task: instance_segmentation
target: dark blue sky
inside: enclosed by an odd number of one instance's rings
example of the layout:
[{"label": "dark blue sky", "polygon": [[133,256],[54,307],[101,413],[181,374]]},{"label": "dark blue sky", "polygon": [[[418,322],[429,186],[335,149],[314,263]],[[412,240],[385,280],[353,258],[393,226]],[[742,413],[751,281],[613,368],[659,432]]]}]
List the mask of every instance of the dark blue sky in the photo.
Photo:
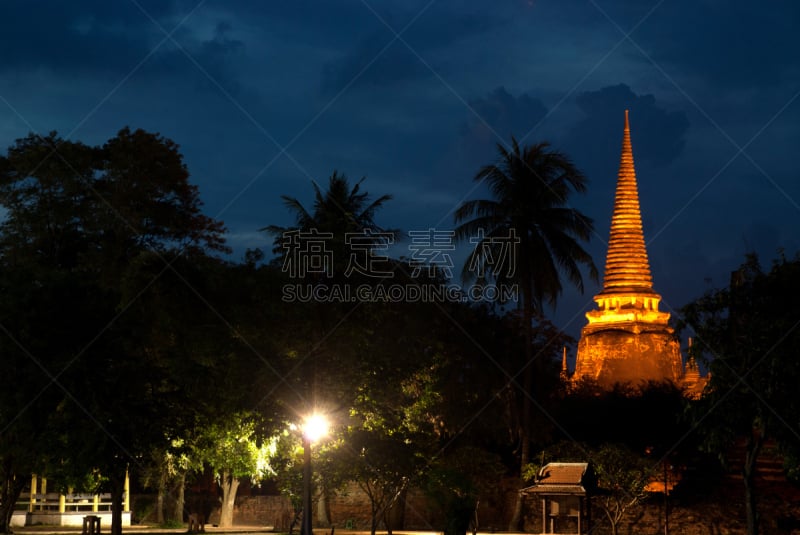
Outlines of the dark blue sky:
[{"label": "dark blue sky", "polygon": [[[226,222],[237,259],[247,247],[270,248],[270,239],[257,230],[266,225],[292,223],[278,196],[288,193],[311,205],[311,179],[324,183],[335,168],[354,179],[367,175],[366,188],[375,195],[389,193],[395,197],[377,217],[384,226],[406,230],[451,229],[453,211],[462,200],[480,195],[471,179],[479,167],[493,160],[496,142],[507,143],[512,135],[528,143],[545,140],[570,155],[591,181],[589,192],[573,204],[595,219],[597,232],[589,246],[602,273],[625,109],[629,108],[644,224],[655,288],[671,311],[709,288],[724,285],[747,251],[757,251],[766,265],[781,247],[794,254],[800,241],[800,178],[795,157],[800,141],[800,49],[794,32],[800,25],[800,2],[775,0],[756,7],[752,2],[699,0],[649,1],[612,0],[394,1],[185,1],[97,0],[70,2],[19,0],[0,4],[0,147],[32,132],[58,131],[63,137],[100,144],[126,125],[156,131],[178,142],[209,214]],[[566,294],[554,316],[558,325],[577,335],[599,286],[590,283],[584,296]]]}]

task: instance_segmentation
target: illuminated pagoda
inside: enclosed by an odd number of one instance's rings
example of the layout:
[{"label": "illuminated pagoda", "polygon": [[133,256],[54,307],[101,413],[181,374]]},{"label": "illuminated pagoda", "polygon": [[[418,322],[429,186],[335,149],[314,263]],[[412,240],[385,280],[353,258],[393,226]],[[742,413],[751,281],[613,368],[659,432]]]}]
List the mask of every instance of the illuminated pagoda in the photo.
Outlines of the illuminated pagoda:
[{"label": "illuminated pagoda", "polygon": [[671,381],[678,385],[683,384],[684,370],[679,344],[668,322],[670,314],[659,310],[660,295],[654,291],[642,226],[637,183],[632,150],[628,113],[626,109],[622,149],[602,291],[594,297],[598,309],[586,312],[588,322],[582,330],[572,381],[591,379],[604,388],[610,388],[616,383],[629,383],[635,386],[647,381]]}]

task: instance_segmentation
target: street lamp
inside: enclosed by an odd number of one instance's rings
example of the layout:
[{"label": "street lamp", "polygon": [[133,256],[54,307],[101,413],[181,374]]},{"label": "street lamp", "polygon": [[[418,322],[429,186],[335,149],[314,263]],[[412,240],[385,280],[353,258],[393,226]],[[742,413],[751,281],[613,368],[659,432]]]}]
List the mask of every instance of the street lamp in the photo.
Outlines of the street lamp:
[{"label": "street lamp", "polygon": [[303,478],[303,514],[300,535],[313,535],[312,526],[312,505],[311,494],[312,482],[311,447],[312,443],[315,442],[327,434],[328,428],[328,423],[325,417],[316,413],[307,417],[302,428],[302,442],[304,453]]}]

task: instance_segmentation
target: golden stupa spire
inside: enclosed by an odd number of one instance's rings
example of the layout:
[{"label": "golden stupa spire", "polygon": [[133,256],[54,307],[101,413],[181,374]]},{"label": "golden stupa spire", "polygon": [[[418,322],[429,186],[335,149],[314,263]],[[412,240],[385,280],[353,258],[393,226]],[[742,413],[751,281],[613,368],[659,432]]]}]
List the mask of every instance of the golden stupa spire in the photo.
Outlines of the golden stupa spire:
[{"label": "golden stupa spire", "polygon": [[625,118],[622,148],[606,263],[602,294],[614,294],[621,291],[642,294],[653,294],[651,275],[642,227],[637,181],[634,165],[628,115],[628,110],[625,110]]},{"label": "golden stupa spire", "polygon": [[672,381],[677,384],[684,378],[684,367],[679,344],[669,323],[670,314],[659,310],[660,296],[654,290],[642,228],[637,182],[631,145],[631,137],[628,115],[626,110],[622,150],[611,227],[603,289],[594,298],[597,308],[586,313],[587,323],[582,330],[576,357],[575,370],[571,376],[574,382],[587,377],[605,388],[621,383],[640,384],[644,381]]}]

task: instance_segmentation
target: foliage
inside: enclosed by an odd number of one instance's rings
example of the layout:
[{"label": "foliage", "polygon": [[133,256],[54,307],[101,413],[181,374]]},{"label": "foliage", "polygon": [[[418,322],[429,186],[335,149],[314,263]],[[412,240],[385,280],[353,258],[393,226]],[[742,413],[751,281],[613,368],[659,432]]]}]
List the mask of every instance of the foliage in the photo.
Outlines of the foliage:
[{"label": "foliage", "polygon": [[231,415],[223,421],[215,422],[204,429],[199,439],[195,454],[199,460],[213,469],[218,483],[222,489],[223,493],[219,526],[230,527],[232,523],[233,508],[239,483],[242,478],[249,478],[251,482],[256,483],[275,472],[270,465],[270,460],[276,450],[276,442],[263,438],[259,415],[251,413],[240,413]]},{"label": "foliage", "polygon": [[[33,364],[33,372],[19,384],[20,398],[6,406],[11,415],[22,416],[32,400],[43,419],[47,437],[27,432],[18,446],[30,448],[39,472],[60,475],[63,481],[75,480],[98,469],[113,498],[112,533],[119,534],[123,486],[127,469],[188,423],[184,417],[189,400],[173,365],[187,355],[175,344],[167,348],[157,346],[152,335],[158,330],[152,314],[142,313],[142,296],[158,286],[158,275],[165,272],[177,273],[177,259],[204,257],[205,251],[225,251],[222,224],[201,214],[198,190],[188,182],[188,172],[174,143],[158,135],[125,128],[100,148],[60,139],[56,133],[43,137],[32,134],[17,141],[0,161],[0,203],[7,212],[0,226],[0,262],[7,308],[4,313],[18,316],[5,324],[7,329],[2,345],[10,347],[22,370]],[[143,269],[158,262],[157,276],[142,282]],[[0,457],[11,462],[10,450],[3,448]],[[31,472],[31,464],[18,467]]]},{"label": "foliage", "polygon": [[695,445],[681,442],[690,431],[690,424],[683,416],[688,403],[681,389],[670,382],[653,382],[635,387],[627,384],[617,384],[611,390],[599,389],[591,381],[585,381],[563,395],[552,413],[559,424],[561,438],[586,443],[593,447],[605,442],[621,443],[641,455],[648,451],[655,455],[660,456],[678,447],[687,454]]},{"label": "foliage", "polygon": [[614,535],[618,534],[620,523],[630,510],[639,504],[647,497],[646,486],[652,480],[654,465],[650,459],[624,445],[611,442],[605,442],[593,447],[585,443],[573,441],[562,441],[554,444],[541,452],[539,461],[527,465],[524,473],[528,478],[535,479],[542,467],[551,462],[582,462],[589,463],[590,471],[586,481],[587,491],[593,495],[593,503],[601,508],[609,521]]},{"label": "foliage", "polygon": [[459,239],[482,236],[465,264],[465,276],[471,276],[474,272],[467,269],[472,266],[493,267],[486,261],[502,257],[504,240],[512,236],[520,239],[514,246],[516,262],[512,271],[485,269],[484,275],[496,278],[498,282],[519,282],[523,289],[523,306],[532,311],[541,312],[544,303],[555,304],[563,289],[561,281],[563,272],[571,284],[583,291],[582,265],[587,268],[592,279],[597,280],[597,270],[590,256],[579,243],[590,238],[593,226],[591,219],[568,205],[569,194],[586,192],[587,180],[566,155],[550,149],[548,143],[540,143],[522,148],[512,136],[511,150],[498,143],[499,162],[484,166],[474,177],[475,182],[486,183],[493,199],[467,201],[456,211],[455,221],[460,224],[455,232]]},{"label": "foliage", "polygon": [[624,446],[616,444],[604,444],[591,456],[591,461],[597,472],[600,487],[603,491],[596,501],[604,511],[611,525],[613,534],[618,535],[620,522],[631,509],[643,501],[647,495],[645,488],[653,476],[653,467],[652,463]]},{"label": "foliage", "polygon": [[389,519],[389,513],[410,485],[418,481],[421,470],[425,468],[425,459],[416,440],[420,438],[398,431],[371,430],[363,428],[351,429],[343,438],[343,444],[339,449],[339,462],[349,467],[349,474],[369,498],[371,507],[371,533],[374,535],[380,521],[384,522],[386,528],[390,533],[393,527]]},{"label": "foliage", "polygon": [[796,349],[800,343],[800,313],[789,296],[799,295],[800,289],[800,257],[789,259],[782,255],[775,261],[769,271],[764,271],[755,256],[751,255],[732,275],[729,287],[712,291],[682,309],[685,326],[695,332],[695,342],[692,347],[693,355],[707,364],[711,377],[705,395],[696,403],[693,415],[705,449],[725,459],[733,444],[740,440],[745,446],[745,458],[742,468],[745,496],[747,534],[755,535],[759,529],[757,502],[754,481],[755,464],[767,439],[775,439],[790,461],[797,458],[800,426],[796,416],[800,410],[795,388],[800,380],[800,368],[796,356]]},{"label": "foliage", "polygon": [[234,478],[248,478],[255,484],[273,472],[269,461],[275,449],[275,445],[261,437],[257,422],[257,415],[240,413],[208,426],[201,436],[195,455],[214,469],[218,479],[224,471]]},{"label": "foliage", "polygon": [[444,514],[445,524],[442,531],[447,535],[465,535],[471,525],[474,530],[478,530],[476,511],[481,497],[489,496],[497,492],[497,482],[505,472],[505,467],[497,456],[483,449],[465,445],[451,449],[444,455],[435,460],[429,470],[425,485],[426,494],[438,505]]},{"label": "foliage", "polygon": [[297,432],[287,429],[277,435],[275,452],[271,459],[271,464],[274,471],[274,480],[279,491],[289,499],[296,516],[302,513],[303,502],[303,457],[301,449],[301,440]]},{"label": "foliage", "polygon": [[346,175],[334,171],[328,180],[327,189],[323,192],[317,183],[313,182],[314,196],[313,211],[306,209],[300,201],[294,197],[282,196],[284,204],[295,216],[295,225],[291,227],[270,225],[261,229],[274,236],[274,245],[273,252],[277,254],[279,259],[285,259],[287,253],[292,247],[292,236],[299,232],[315,231],[321,233],[331,233],[331,238],[328,243],[334,255],[335,273],[340,274],[342,270],[342,259],[350,259],[346,242],[347,235],[358,234],[365,237],[363,244],[369,248],[373,248],[385,242],[387,237],[393,241],[396,231],[383,229],[375,223],[375,213],[393,197],[385,194],[372,201],[368,192],[361,190],[361,185],[367,177],[362,178],[351,187]]}]

